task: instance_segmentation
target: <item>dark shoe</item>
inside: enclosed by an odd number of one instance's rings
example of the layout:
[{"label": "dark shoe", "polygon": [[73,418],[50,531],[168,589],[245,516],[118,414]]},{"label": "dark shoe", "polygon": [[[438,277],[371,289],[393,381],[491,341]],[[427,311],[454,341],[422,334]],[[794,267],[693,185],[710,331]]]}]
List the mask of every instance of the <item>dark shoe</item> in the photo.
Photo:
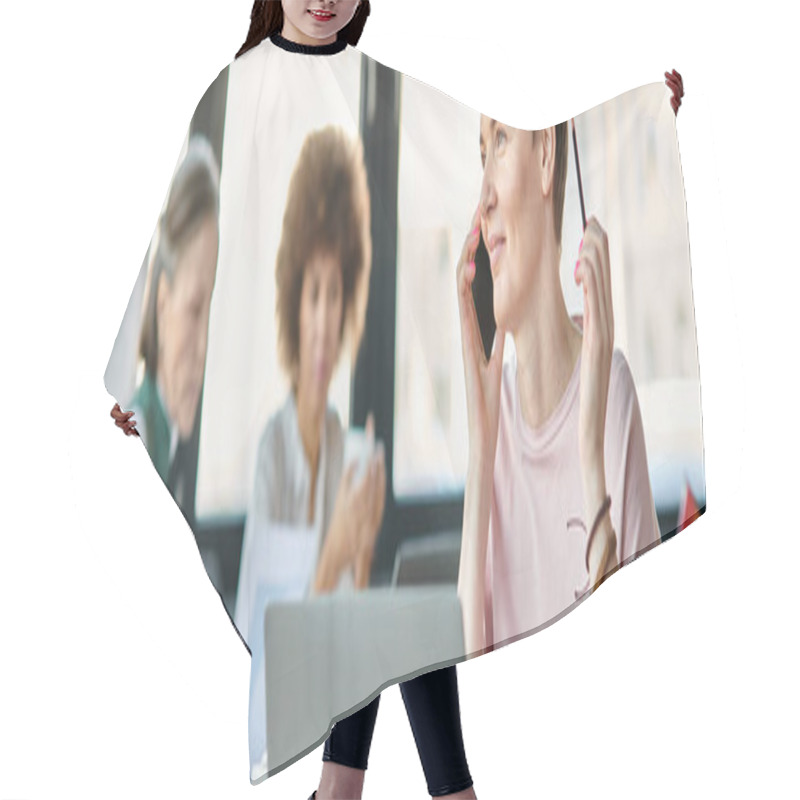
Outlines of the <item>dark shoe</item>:
[{"label": "dark shoe", "polygon": [[314,791],[310,797],[309,796],[308,800],[315,800],[316,794],[316,790],[314,790]]}]

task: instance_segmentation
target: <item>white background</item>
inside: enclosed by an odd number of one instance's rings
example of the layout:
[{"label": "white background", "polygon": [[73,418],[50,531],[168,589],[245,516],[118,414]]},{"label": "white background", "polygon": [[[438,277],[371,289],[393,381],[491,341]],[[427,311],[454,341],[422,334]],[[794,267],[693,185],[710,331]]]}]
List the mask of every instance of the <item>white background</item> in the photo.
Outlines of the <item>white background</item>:
[{"label": "white background", "polygon": [[[376,0],[360,49],[380,61],[437,87],[472,107],[522,128],[554,124],[677,68],[686,81],[678,129],[687,200],[702,390],[709,512],[686,531],[624,569],[572,614],[534,637],[457,667],[468,760],[479,798],[737,798],[798,796],[798,619],[795,587],[798,557],[796,370],[798,158],[791,4],[669,2],[528,3],[509,0]],[[102,375],[193,111],[204,90],[238,50],[248,28],[250,0],[102,1],[4,3],[1,22],[3,282],[0,290],[2,515],[0,527],[0,798],[306,798],[317,785],[322,748],[254,789],[248,779],[247,706],[249,659],[203,569],[191,532],[155,472],[143,445],[114,428]],[[364,794],[368,798],[425,798],[425,782],[397,686],[383,693]]]}]

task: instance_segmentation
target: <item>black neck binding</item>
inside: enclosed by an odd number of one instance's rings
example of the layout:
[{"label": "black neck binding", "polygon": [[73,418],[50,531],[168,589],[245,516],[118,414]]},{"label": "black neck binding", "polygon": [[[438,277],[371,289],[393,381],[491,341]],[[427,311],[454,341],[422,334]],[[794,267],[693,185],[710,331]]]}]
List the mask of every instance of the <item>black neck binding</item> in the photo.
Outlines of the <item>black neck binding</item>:
[{"label": "black neck binding", "polygon": [[344,39],[338,39],[332,43],[319,45],[310,45],[297,43],[284,37],[281,33],[277,32],[270,36],[270,39],[273,44],[287,51],[292,52],[313,55],[332,55],[340,52],[347,47],[347,41]]}]

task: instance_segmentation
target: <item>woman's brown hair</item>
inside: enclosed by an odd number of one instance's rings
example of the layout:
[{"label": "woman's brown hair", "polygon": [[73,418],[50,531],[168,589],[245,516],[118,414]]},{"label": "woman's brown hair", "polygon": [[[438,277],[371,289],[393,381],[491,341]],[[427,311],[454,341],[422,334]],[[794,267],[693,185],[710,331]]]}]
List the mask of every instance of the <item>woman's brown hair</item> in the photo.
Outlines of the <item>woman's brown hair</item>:
[{"label": "woman's brown hair", "polygon": [[157,303],[158,284],[161,274],[165,275],[170,285],[174,282],[179,255],[187,244],[192,240],[203,221],[210,215],[218,225],[220,172],[212,146],[206,137],[201,134],[194,134],[189,141],[186,154],[176,171],[171,183],[166,208],[159,219],[157,240],[148,282],[149,288],[145,308],[139,343],[140,354],[144,361],[146,372],[153,377],[157,374],[159,345],[158,334]]},{"label": "woman's brown hair", "polygon": [[[251,16],[250,28],[245,41],[234,58],[239,57],[262,42],[264,39],[282,31],[284,22],[283,8],[280,0],[254,0]],[[352,46],[357,45],[370,12],[370,0],[361,0],[353,17],[347,25],[338,32],[337,39],[344,40]]]},{"label": "woman's brown hair", "polygon": [[338,258],[341,267],[343,312],[339,335],[339,356],[346,331],[351,347],[351,357],[355,359],[364,328],[372,257],[370,197],[361,141],[357,137],[352,139],[338,126],[330,125],[307,134],[290,181],[276,261],[276,308],[279,358],[290,379],[292,387],[296,388],[299,363],[299,311],[305,269],[312,257],[317,253],[332,254]]}]

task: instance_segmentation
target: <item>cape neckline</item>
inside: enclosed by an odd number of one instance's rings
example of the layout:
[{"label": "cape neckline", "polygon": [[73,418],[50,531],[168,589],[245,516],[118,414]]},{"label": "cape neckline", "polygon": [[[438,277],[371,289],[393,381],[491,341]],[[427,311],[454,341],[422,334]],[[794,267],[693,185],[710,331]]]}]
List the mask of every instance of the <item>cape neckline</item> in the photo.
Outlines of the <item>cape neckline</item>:
[{"label": "cape neckline", "polygon": [[312,55],[330,55],[338,53],[344,50],[347,46],[347,41],[344,39],[338,39],[330,44],[315,45],[301,44],[283,37],[281,33],[277,32],[270,36],[270,40],[274,45],[290,52]]}]

